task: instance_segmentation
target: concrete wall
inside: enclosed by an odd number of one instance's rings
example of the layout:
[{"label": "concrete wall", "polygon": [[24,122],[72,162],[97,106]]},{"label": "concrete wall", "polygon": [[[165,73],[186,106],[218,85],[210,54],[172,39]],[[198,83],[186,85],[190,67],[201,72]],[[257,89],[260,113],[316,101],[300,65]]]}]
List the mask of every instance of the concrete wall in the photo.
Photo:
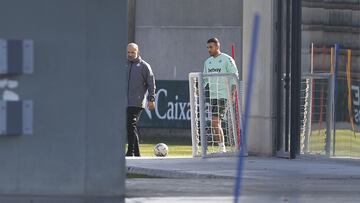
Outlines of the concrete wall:
[{"label": "concrete wall", "polygon": [[235,43],[236,47],[236,61],[240,71],[241,67],[242,49],[242,0],[174,0],[170,1],[166,0],[136,0],[135,29],[135,41],[139,43],[143,58],[150,63],[157,79],[166,80],[188,80],[188,73],[195,72],[203,70],[203,62],[208,56],[206,45],[206,41],[212,37],[218,37],[222,45],[222,51],[231,55],[231,43]]},{"label": "concrete wall", "polygon": [[[352,49],[352,72],[357,73],[356,77],[359,77],[360,69],[360,2],[357,0],[346,0],[348,1],[338,0],[325,1],[323,0],[302,0],[302,61],[302,73],[306,74],[310,72],[310,51],[311,43],[314,43],[315,47],[319,48],[317,52],[315,49],[315,71],[321,71],[322,67],[322,62],[319,54],[321,54],[321,48],[324,46],[328,48],[336,43],[339,43],[341,49]],[[341,58],[345,56],[345,51],[340,53],[339,68],[339,72],[345,72],[345,60]],[[330,67],[330,53],[326,53],[326,70],[329,71]]]},{"label": "concrete wall", "polygon": [[[274,141],[275,137],[274,133],[275,115],[273,104],[277,100],[273,96],[276,90],[274,84],[274,65],[273,58],[275,21],[274,20],[275,5],[276,1],[264,1],[257,0],[253,1],[244,1],[243,10],[244,10],[243,29],[243,76],[245,84],[248,71],[248,64],[249,54],[253,17],[255,11],[259,12],[261,16],[259,44],[256,60],[256,66],[254,78],[251,114],[249,124],[248,145],[249,153],[262,154],[269,155],[273,154],[275,145]],[[302,0],[302,73],[308,73],[310,69],[310,45],[312,41],[316,45],[329,47],[334,45],[334,43],[339,43],[343,49],[349,48],[353,49],[352,68],[353,72],[359,72],[360,29],[359,28],[360,5],[358,0],[349,0],[345,1],[337,0],[325,1],[327,0]],[[344,60],[339,62],[340,72],[345,70]],[[330,66],[329,52],[326,58],[326,66],[328,70]],[[318,69],[321,63],[318,58]],[[318,50],[319,54],[322,51]],[[344,52],[339,53],[344,55]]]},{"label": "concrete wall", "polygon": [[[222,51],[230,54],[230,43],[236,43],[236,62],[243,79],[246,78],[252,31],[253,13],[258,10],[261,14],[261,26],[254,89],[253,93],[248,142],[249,153],[272,155],[275,147],[273,134],[274,118],[272,96],[274,92],[273,71],[273,13],[274,1],[270,1],[208,0],[175,0],[171,1],[161,0],[136,0],[135,35],[135,41],[139,43],[143,58],[151,64],[157,79],[168,80],[188,80],[188,72],[202,71],[204,61],[208,56],[206,48],[206,40],[211,37],[218,37],[222,43]],[[155,134],[151,131],[160,133],[152,128],[147,134]]]},{"label": "concrete wall", "polygon": [[274,37],[273,33],[274,25],[274,1],[272,0],[265,1],[259,0],[253,0],[251,1],[244,1],[243,42],[243,68],[244,72],[243,76],[246,88],[248,83],[247,79],[249,58],[251,44],[254,13],[257,12],[260,14],[260,26],[256,59],[256,64],[254,74],[252,95],[248,131],[248,148],[249,154],[273,155],[274,146],[274,119],[273,96],[275,91],[274,82],[274,74],[273,55]]},{"label": "concrete wall", "polygon": [[43,0],[1,0],[0,13],[0,38],[9,39],[33,39],[35,60],[33,75],[26,75],[7,77],[20,82],[16,91],[22,99],[34,100],[34,135],[28,136],[0,137],[0,195],[45,195],[116,196],[121,199],[124,194],[124,144],[125,131],[126,74],[124,65],[126,53],[127,34],[126,17],[126,1],[108,0],[55,0],[51,1]]}]

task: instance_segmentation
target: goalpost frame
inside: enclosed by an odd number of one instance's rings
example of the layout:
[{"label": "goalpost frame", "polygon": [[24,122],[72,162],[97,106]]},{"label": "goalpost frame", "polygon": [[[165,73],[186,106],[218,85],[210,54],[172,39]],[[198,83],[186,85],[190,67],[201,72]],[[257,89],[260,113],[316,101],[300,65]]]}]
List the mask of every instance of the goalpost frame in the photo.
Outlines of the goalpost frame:
[{"label": "goalpost frame", "polygon": [[[332,129],[334,128],[334,92],[335,78],[333,73],[312,73],[314,74],[309,74],[304,77],[306,80],[308,90],[307,95],[305,99],[304,120],[304,133],[303,131],[304,137],[304,153],[309,153],[309,145],[310,139],[309,139],[311,132],[311,117],[313,113],[312,103],[313,97],[312,99],[314,89],[312,84],[314,79],[328,79],[327,97],[326,120],[326,127],[325,144],[324,148],[326,156],[330,156],[331,152]],[[308,105],[305,104],[308,103]]]},{"label": "goalpost frame", "polygon": [[[193,157],[198,156],[198,150],[199,148],[198,143],[199,141],[197,137],[200,137],[201,145],[201,157],[204,158],[208,157],[207,150],[207,139],[205,131],[206,126],[205,113],[205,100],[204,81],[204,77],[208,78],[217,77],[227,77],[226,84],[227,82],[227,92],[230,97],[232,96],[232,92],[229,80],[236,81],[235,86],[236,84],[236,101],[238,108],[238,119],[235,114],[236,113],[232,107],[231,110],[231,114],[232,120],[235,124],[232,129],[234,137],[235,149],[238,151],[240,147],[244,147],[244,151],[247,147],[242,145],[242,137],[239,133],[236,127],[242,127],[242,105],[240,87],[240,81],[235,73],[205,73],[197,72],[195,73],[189,73],[189,85],[191,117],[192,148],[192,153]],[[195,92],[197,92],[198,96],[196,99]],[[199,124],[196,119],[199,116]],[[195,85],[197,81],[198,89]],[[225,153],[228,155],[230,153]],[[199,115],[195,115],[198,113]]]}]

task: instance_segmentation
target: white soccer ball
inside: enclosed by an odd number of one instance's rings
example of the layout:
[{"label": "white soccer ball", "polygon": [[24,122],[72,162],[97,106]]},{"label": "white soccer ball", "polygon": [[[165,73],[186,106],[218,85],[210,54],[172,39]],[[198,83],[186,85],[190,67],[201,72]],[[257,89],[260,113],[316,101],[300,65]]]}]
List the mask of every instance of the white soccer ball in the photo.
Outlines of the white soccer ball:
[{"label": "white soccer ball", "polygon": [[163,157],[167,156],[168,152],[168,146],[166,144],[162,143],[158,143],[154,148],[154,154],[159,157]]}]

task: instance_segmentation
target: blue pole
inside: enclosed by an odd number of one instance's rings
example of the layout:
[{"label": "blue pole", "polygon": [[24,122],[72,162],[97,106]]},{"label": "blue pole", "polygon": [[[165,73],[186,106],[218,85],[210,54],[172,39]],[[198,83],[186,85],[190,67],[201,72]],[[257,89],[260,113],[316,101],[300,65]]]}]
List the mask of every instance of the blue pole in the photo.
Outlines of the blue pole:
[{"label": "blue pole", "polygon": [[240,150],[237,167],[237,171],[235,187],[234,194],[234,203],[238,203],[241,193],[241,187],[242,173],[244,165],[244,150],[247,142],[248,122],[248,118],[250,113],[251,103],[251,99],[253,80],[253,76],[255,67],[256,57],[256,53],[258,41],[258,33],[259,29],[260,17],[258,13],[256,13],[254,17],[251,45],[250,55],[250,59],[248,69],[248,75],[247,77],[248,81],[246,89],[245,106],[243,132],[242,137],[243,135],[243,140],[242,146]]},{"label": "blue pole", "polygon": [[334,114],[333,121],[333,156],[335,156],[336,137],[336,108],[338,92],[338,84],[337,80],[338,70],[338,61],[339,49],[339,45],[337,42],[335,45],[335,50],[334,71],[334,107],[333,111],[334,109],[333,116]]}]

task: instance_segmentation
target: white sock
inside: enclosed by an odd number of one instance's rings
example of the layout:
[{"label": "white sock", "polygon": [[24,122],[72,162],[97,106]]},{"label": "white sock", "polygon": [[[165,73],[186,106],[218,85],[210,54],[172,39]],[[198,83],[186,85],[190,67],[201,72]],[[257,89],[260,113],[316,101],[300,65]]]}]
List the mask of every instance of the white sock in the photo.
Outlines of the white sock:
[{"label": "white sock", "polygon": [[225,146],[224,142],[219,142],[218,145],[220,147],[225,148]]}]

